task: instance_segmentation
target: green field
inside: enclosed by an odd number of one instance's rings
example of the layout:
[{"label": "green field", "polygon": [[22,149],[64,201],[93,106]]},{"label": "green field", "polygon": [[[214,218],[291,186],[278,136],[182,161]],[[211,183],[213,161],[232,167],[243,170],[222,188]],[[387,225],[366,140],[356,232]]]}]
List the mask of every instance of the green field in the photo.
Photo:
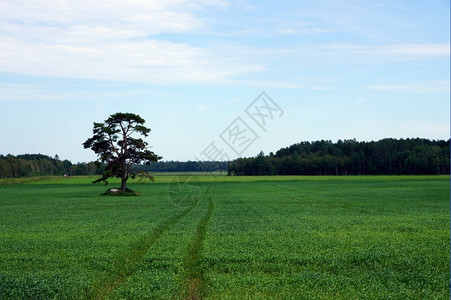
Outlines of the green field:
[{"label": "green field", "polygon": [[450,176],[301,177],[269,177],[183,176],[157,175],[155,183],[130,182],[129,187],[142,193],[144,197],[111,197],[99,196],[107,188],[89,183],[93,178],[77,177],[65,180],[51,177],[0,181],[0,299],[290,299],[450,299]]}]

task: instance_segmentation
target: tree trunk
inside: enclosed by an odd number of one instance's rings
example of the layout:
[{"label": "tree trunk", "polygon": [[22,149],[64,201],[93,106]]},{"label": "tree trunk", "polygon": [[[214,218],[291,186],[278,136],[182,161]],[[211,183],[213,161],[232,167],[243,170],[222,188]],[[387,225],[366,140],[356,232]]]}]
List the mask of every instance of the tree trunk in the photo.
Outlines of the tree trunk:
[{"label": "tree trunk", "polygon": [[126,192],[126,183],[127,179],[125,174],[122,174],[121,183],[121,190],[122,192]]},{"label": "tree trunk", "polygon": [[121,185],[121,190],[122,192],[126,192],[126,182],[128,178],[128,175],[125,164],[124,163],[122,168]]}]

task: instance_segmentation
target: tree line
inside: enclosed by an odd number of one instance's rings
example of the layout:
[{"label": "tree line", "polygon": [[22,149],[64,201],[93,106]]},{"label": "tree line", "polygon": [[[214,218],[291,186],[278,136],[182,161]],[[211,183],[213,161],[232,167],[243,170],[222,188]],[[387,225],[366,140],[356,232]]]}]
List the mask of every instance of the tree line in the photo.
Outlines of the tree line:
[{"label": "tree line", "polygon": [[395,139],[389,138],[370,142],[351,140],[339,140],[335,143],[328,141],[301,142],[279,150],[275,153],[265,155],[262,151],[255,157],[237,159],[228,163],[228,175],[381,175],[450,174],[450,140],[406,139]]},{"label": "tree line", "polygon": [[41,154],[25,154],[16,156],[10,155],[0,155],[0,178],[8,178],[28,176],[69,175],[67,176],[80,175],[100,175],[103,171],[104,167],[93,162],[72,164],[69,160],[65,160],[61,161],[57,155],[53,157]]},{"label": "tree line", "polygon": [[[335,143],[328,141],[302,142],[281,149],[266,156],[262,151],[255,157],[237,159],[230,162],[186,161],[161,161],[147,165],[140,165],[136,166],[137,171],[154,172],[199,172],[225,170],[231,175],[381,175],[450,174],[450,140],[432,140],[416,138],[417,139],[386,139],[370,142],[351,140],[340,140]],[[40,154],[26,154],[22,155],[0,155],[0,178],[7,178],[27,176],[60,175],[101,175],[105,169],[105,165],[93,162],[72,164],[69,160],[60,160],[57,154],[53,157]]]},{"label": "tree line", "polygon": [[[21,155],[0,155],[0,178],[9,178],[29,176],[33,176],[66,175],[70,176],[89,175],[101,175],[105,169],[105,164],[101,164],[93,162],[72,164],[69,160],[60,160],[57,154],[53,157],[41,154],[25,154]],[[205,161],[189,161],[185,162],[175,161],[161,161],[148,165],[138,165],[134,167],[135,170],[149,172],[199,172],[227,170],[227,162]]]},{"label": "tree line", "polygon": [[227,171],[227,162],[221,161],[189,161],[183,162],[182,161],[170,161],[161,161],[147,165],[142,165],[135,167],[139,170],[150,172],[198,172],[221,171]]}]

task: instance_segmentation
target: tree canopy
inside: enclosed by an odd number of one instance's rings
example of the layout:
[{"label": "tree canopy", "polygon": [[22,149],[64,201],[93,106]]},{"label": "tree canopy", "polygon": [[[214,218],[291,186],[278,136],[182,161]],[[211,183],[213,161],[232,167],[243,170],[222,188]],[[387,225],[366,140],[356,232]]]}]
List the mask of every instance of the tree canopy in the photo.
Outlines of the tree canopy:
[{"label": "tree canopy", "polygon": [[29,176],[68,175],[68,176],[77,175],[98,175],[102,173],[104,165],[98,165],[92,162],[86,163],[80,163],[74,164],[68,160],[60,160],[57,154],[53,159],[53,157],[41,154],[24,154],[15,156],[9,154],[5,156],[0,155],[0,178],[11,178]]},{"label": "tree canopy", "polygon": [[282,148],[275,153],[266,155],[262,152],[255,157],[237,159],[229,163],[228,168],[229,175],[373,175],[444,174],[450,174],[450,141],[439,140],[435,141],[420,138],[410,139],[396,139],[388,138],[377,141],[365,142],[359,142],[355,140],[339,140],[335,143],[328,141],[303,142]]},{"label": "tree canopy", "polygon": [[[121,178],[121,190],[125,193],[127,179],[135,177],[136,173],[132,169],[133,165],[144,164],[148,165],[163,158],[148,149],[148,143],[139,137],[134,137],[137,135],[147,137],[151,129],[144,126],[145,120],[136,114],[128,113],[117,113],[112,115],[102,123],[98,123],[94,122],[93,136],[87,139],[83,144],[84,148],[91,148],[98,156],[98,162],[106,164],[105,170],[100,178],[94,181],[94,183],[103,182],[107,184],[110,177]],[[153,180],[153,176],[148,178]]]}]

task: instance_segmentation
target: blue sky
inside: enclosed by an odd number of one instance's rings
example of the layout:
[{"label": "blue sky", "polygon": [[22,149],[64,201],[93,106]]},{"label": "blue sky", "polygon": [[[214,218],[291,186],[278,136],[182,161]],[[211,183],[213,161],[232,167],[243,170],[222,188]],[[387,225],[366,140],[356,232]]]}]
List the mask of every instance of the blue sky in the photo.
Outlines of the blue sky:
[{"label": "blue sky", "polygon": [[[259,137],[241,152],[241,156],[254,156],[261,150],[268,153],[301,141],[351,139],[370,141],[388,137],[397,138],[421,137],[433,139],[448,139],[450,118],[450,13],[449,1],[258,1],[232,0],[78,1],[0,1],[0,154],[41,153],[77,162],[94,160],[96,155],[80,146],[91,135],[93,122],[101,122],[114,112],[133,112],[143,117],[152,131],[147,139],[154,151],[168,160],[206,159],[202,155],[211,143],[231,158],[238,156],[220,136],[239,116]],[[264,91],[282,109],[268,121],[264,131],[244,111]]]}]

